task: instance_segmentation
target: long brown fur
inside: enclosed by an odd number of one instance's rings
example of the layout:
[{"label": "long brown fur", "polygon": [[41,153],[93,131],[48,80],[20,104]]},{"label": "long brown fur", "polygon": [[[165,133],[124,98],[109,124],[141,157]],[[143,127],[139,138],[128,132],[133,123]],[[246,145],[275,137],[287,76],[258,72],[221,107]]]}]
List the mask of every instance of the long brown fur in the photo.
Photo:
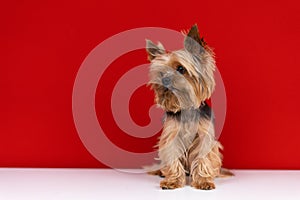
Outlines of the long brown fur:
[{"label": "long brown fur", "polygon": [[146,48],[151,65],[149,75],[150,79],[149,83],[155,94],[155,101],[160,107],[166,111],[166,116],[164,120],[163,132],[158,143],[158,153],[160,162],[159,169],[149,172],[151,174],[157,175],[165,177],[160,184],[161,189],[173,189],[183,187],[186,182],[186,174],[191,175],[191,186],[198,189],[209,190],[215,188],[214,182],[214,178],[219,176],[232,175],[228,170],[222,171],[222,156],[220,152],[222,146],[215,138],[213,117],[204,101],[211,97],[215,84],[214,75],[215,65],[214,55],[211,49],[207,45],[203,38],[200,38],[197,27],[195,24],[190,30],[187,35],[184,42],[184,49],[171,52],[166,52],[162,44],[155,45],[148,39]]}]

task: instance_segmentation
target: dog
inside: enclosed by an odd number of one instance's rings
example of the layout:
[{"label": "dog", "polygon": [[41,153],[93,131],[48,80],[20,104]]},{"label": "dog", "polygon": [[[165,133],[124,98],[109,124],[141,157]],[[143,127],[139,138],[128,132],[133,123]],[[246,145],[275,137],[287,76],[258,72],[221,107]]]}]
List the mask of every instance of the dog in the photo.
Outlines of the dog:
[{"label": "dog", "polygon": [[213,113],[210,107],[206,102],[211,96],[215,87],[214,73],[216,66],[213,51],[200,36],[197,25],[193,25],[187,33],[185,31],[184,48],[182,49],[170,52],[166,51],[161,43],[155,44],[151,40],[146,40],[146,50],[148,55],[148,59],[151,63],[149,73],[149,85],[154,91],[156,104],[165,111],[165,116],[163,122],[163,130],[158,143],[158,155],[160,162],[159,169],[148,173],[165,177],[160,183],[161,189],[172,189],[184,187],[186,183],[186,175],[191,176],[191,186],[197,189],[210,190],[215,188],[214,178],[218,176],[234,175],[229,171],[221,168],[222,164],[221,145],[215,138]]}]

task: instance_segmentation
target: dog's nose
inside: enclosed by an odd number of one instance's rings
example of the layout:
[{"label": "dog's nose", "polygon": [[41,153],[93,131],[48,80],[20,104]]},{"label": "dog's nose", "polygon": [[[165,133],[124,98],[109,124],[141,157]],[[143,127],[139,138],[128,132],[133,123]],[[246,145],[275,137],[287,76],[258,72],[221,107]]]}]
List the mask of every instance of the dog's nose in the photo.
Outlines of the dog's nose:
[{"label": "dog's nose", "polygon": [[164,77],[163,79],[162,77],[162,82],[164,86],[166,86],[170,85],[171,81],[172,80],[168,77]]}]

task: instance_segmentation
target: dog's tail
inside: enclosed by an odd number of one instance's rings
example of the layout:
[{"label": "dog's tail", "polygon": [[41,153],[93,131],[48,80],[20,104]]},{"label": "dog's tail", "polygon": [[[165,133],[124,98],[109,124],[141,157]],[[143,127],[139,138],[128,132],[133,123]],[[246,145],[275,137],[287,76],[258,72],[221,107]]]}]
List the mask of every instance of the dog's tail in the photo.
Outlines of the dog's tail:
[{"label": "dog's tail", "polygon": [[234,173],[233,173],[229,170],[225,168],[221,168],[220,171],[219,175],[217,177],[223,178],[228,177],[234,176]]},{"label": "dog's tail", "polygon": [[164,176],[163,175],[161,171],[161,167],[162,168],[160,164],[154,164],[150,166],[143,166],[143,168],[147,174],[152,175]]}]

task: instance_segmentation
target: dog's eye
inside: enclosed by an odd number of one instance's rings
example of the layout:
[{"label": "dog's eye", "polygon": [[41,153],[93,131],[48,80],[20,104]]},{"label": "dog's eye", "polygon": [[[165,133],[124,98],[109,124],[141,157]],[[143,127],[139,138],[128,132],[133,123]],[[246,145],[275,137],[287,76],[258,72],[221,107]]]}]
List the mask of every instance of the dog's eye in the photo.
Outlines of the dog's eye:
[{"label": "dog's eye", "polygon": [[187,71],[186,70],[183,66],[179,65],[176,70],[180,73],[183,74]]}]

